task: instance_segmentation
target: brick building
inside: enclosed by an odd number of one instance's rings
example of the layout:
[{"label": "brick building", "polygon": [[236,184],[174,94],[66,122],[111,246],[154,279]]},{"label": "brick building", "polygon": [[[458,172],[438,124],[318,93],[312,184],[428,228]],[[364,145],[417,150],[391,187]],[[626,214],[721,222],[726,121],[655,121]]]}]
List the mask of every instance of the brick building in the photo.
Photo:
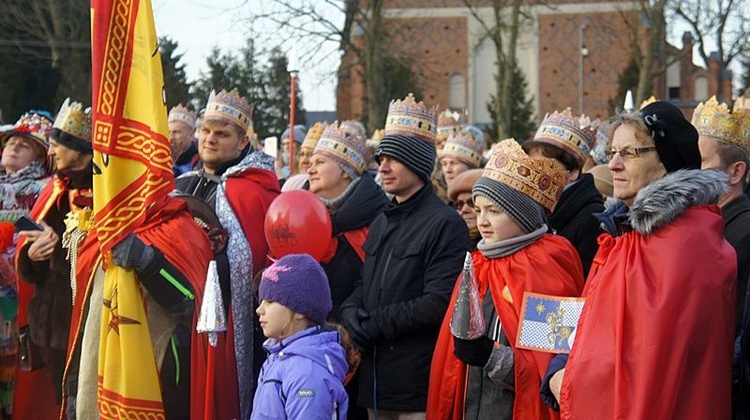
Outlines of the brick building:
[{"label": "brick building", "polygon": [[[633,46],[625,35],[638,17],[639,3],[634,1],[556,0],[543,5],[529,5],[530,20],[521,32],[517,52],[517,61],[528,82],[528,94],[533,96],[537,119],[549,112],[570,107],[575,112],[582,110],[589,116],[603,118],[609,117],[609,102],[617,93],[619,76],[628,64]],[[384,13],[392,49],[402,56],[408,57],[411,69],[416,73],[425,102],[442,108],[467,109],[472,124],[491,124],[487,103],[495,89],[495,48],[489,40],[482,41],[484,32],[480,23],[467,8],[463,0],[390,0],[385,3]],[[693,66],[690,53],[687,57],[672,65],[666,75],[654,81],[654,90],[660,98],[680,99],[689,110],[691,99],[700,99],[693,93],[716,92],[717,78],[700,72],[709,72]],[[337,95],[338,119],[363,119],[366,92],[353,55],[348,53],[342,58]],[[477,14],[485,21],[492,22],[493,10],[488,0],[478,2]],[[670,46],[670,51],[679,52]]]}]

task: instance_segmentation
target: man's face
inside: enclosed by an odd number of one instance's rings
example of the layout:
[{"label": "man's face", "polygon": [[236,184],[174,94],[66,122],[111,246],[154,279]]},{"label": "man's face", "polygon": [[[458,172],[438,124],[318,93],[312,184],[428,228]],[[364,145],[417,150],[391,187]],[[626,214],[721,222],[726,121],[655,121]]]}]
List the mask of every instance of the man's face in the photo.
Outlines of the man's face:
[{"label": "man's face", "polygon": [[419,177],[419,176],[406,167],[403,163],[388,155],[382,155],[380,159],[379,171],[383,185],[383,189],[388,193],[392,194],[397,197],[407,198],[425,184]]},{"label": "man's face", "polygon": [[239,157],[243,149],[247,146],[249,139],[245,136],[240,136],[238,129],[230,124],[211,120],[201,122],[201,129],[199,137],[199,155],[207,171],[213,171],[221,165]]},{"label": "man's face", "polygon": [[181,122],[171,122],[168,124],[169,128],[169,133],[170,141],[173,157],[177,157],[187,149],[193,137],[193,129],[186,124]]}]

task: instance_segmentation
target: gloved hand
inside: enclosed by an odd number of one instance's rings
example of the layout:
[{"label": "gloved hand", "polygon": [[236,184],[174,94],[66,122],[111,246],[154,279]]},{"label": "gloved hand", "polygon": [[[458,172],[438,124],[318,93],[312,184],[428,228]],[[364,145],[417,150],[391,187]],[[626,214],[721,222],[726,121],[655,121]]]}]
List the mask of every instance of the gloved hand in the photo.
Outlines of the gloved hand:
[{"label": "gloved hand", "polygon": [[340,320],[342,324],[348,332],[353,342],[361,349],[365,349],[370,345],[372,340],[362,325],[363,321],[369,318],[369,314],[362,308],[348,308],[343,310],[342,309]]},{"label": "gloved hand", "polygon": [[155,254],[154,249],[141,241],[135,234],[131,233],[111,250],[113,259],[116,264],[125,268],[133,268],[138,272],[144,270]]},{"label": "gloved hand", "polygon": [[494,346],[494,341],[485,336],[481,336],[480,338],[473,340],[466,340],[460,339],[454,336],[454,354],[458,359],[471,366],[483,367],[487,364]]}]

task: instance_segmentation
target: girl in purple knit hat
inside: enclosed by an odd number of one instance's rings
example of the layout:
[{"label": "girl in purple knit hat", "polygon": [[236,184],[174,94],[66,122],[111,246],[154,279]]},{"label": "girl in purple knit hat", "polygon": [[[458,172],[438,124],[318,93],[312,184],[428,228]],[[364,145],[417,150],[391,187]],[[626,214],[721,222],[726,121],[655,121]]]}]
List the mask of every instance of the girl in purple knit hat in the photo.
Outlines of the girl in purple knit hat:
[{"label": "girl in purple knit hat", "polygon": [[264,271],[259,289],[260,305],[256,311],[264,334],[269,339],[263,344],[269,356],[262,368],[253,404],[252,419],[303,419],[323,418],[343,419],[347,418],[348,400],[343,383],[349,369],[346,351],[341,344],[339,332],[324,327],[326,317],[332,307],[331,295],[327,277],[321,266],[307,254],[284,256]]}]

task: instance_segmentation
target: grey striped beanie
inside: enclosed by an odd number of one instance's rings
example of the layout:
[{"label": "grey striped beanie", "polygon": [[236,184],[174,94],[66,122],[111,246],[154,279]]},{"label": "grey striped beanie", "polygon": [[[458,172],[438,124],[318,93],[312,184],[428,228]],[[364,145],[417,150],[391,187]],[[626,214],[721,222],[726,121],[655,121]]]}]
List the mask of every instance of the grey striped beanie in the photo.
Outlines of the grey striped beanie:
[{"label": "grey striped beanie", "polygon": [[492,179],[482,176],[477,181],[472,190],[472,197],[479,195],[485,196],[487,198],[499,207],[512,218],[525,233],[529,233],[541,227],[545,222],[545,210],[541,205],[529,197],[518,191],[506,185]]},{"label": "grey striped beanie", "polygon": [[376,155],[378,162],[383,155],[390,156],[402,163],[410,170],[419,176],[425,183],[429,183],[436,159],[436,150],[435,145],[412,136],[402,135],[390,134],[383,137],[378,147]]}]

